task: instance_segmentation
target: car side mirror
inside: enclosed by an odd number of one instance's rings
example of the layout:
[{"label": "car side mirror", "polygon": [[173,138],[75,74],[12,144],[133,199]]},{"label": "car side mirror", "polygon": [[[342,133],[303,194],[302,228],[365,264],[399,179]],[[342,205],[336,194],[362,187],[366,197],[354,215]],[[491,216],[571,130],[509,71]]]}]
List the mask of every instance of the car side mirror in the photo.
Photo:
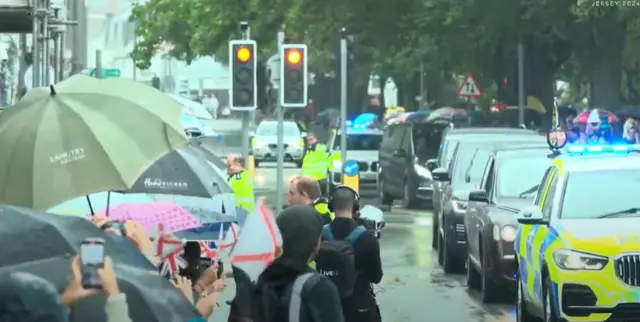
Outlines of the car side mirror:
[{"label": "car side mirror", "polygon": [[426,168],[430,171],[432,171],[437,168],[438,159],[429,159],[428,161],[427,159]]},{"label": "car side mirror", "polygon": [[520,224],[537,225],[546,224],[549,222],[544,219],[542,211],[538,206],[530,206],[521,210],[518,216],[518,221]]},{"label": "car side mirror", "polygon": [[487,194],[485,190],[474,190],[476,191],[471,191],[469,194],[469,201],[476,202],[488,203],[488,199]]},{"label": "car side mirror", "polygon": [[444,168],[436,168],[431,172],[432,176],[432,178],[436,181],[444,182],[449,181],[449,175],[448,171]]},{"label": "car side mirror", "polygon": [[407,152],[406,151],[402,149],[399,149],[394,151],[393,155],[397,157],[405,157],[407,156]]}]

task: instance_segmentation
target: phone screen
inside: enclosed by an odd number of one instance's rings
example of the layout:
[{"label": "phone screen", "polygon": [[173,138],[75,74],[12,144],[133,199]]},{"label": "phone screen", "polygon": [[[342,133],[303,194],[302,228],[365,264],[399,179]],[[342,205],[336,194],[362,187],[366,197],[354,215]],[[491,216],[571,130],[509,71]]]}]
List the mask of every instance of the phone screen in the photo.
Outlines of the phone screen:
[{"label": "phone screen", "polygon": [[101,282],[97,271],[104,266],[104,241],[99,239],[85,239],[80,246],[80,253],[82,277],[82,284],[84,288],[101,289]]},{"label": "phone screen", "polygon": [[82,265],[91,266],[101,266],[104,261],[104,245],[99,243],[87,243],[81,245],[80,254],[82,262]]}]

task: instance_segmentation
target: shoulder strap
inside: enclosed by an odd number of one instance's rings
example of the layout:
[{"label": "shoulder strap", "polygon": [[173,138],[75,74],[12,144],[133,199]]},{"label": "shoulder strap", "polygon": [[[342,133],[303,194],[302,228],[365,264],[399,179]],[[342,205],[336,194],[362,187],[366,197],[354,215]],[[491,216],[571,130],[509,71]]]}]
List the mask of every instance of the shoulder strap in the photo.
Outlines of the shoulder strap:
[{"label": "shoulder strap", "polygon": [[335,240],[335,239],[331,230],[331,228],[330,224],[325,224],[322,229],[322,239],[327,241],[331,241]]},{"label": "shoulder strap", "polygon": [[303,289],[307,281],[316,274],[313,272],[308,272],[297,277],[293,284],[291,296],[289,306],[289,322],[301,322],[300,319],[302,303],[302,295]]},{"label": "shoulder strap", "polygon": [[363,226],[358,225],[345,239],[348,242],[353,245],[360,237],[363,233],[367,231]]}]

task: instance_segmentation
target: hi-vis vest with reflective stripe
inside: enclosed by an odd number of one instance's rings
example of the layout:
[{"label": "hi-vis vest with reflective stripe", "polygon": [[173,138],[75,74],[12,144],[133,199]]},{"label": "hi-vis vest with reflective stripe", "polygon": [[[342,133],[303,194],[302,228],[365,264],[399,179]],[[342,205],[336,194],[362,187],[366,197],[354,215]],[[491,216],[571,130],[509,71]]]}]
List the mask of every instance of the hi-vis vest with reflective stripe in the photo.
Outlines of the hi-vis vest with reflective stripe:
[{"label": "hi-vis vest with reflective stripe", "polygon": [[334,217],[333,213],[329,211],[327,202],[325,198],[321,198],[315,201],[314,201],[313,205],[316,211],[323,216],[328,218],[327,222],[329,222],[333,221]]},{"label": "hi-vis vest with reflective stripe", "polygon": [[242,208],[248,211],[250,215],[254,209],[255,199],[253,181],[248,171],[244,170],[240,172],[229,176],[228,181],[232,189],[235,200],[235,206]]},{"label": "hi-vis vest with reflective stripe", "polygon": [[317,180],[322,180],[327,178],[327,173],[329,169],[329,158],[326,146],[321,144],[317,144],[314,150],[307,151],[303,159],[302,170],[302,175],[308,176],[312,177]]}]

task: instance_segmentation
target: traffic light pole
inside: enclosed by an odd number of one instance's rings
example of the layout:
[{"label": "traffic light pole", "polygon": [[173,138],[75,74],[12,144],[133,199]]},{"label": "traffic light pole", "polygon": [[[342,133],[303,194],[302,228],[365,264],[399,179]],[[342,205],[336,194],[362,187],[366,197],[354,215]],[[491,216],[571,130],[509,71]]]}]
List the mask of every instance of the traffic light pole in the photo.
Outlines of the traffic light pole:
[{"label": "traffic light pole", "polygon": [[[242,157],[243,155],[245,169],[246,169],[254,176],[254,169],[253,171],[254,164],[253,160],[250,160],[250,141],[249,128],[250,118],[251,112],[247,111],[241,111],[242,122],[242,126],[243,130],[242,135]],[[251,34],[250,26],[246,25],[243,30],[242,37],[243,40],[250,40]]]},{"label": "traffic light pole", "polygon": [[[280,213],[284,207],[284,194],[285,190],[284,183],[284,108],[280,99],[281,96],[279,92],[276,99],[277,127],[277,166],[276,181],[277,203],[276,214]],[[285,35],[283,31],[277,33],[277,46],[281,61],[284,62],[285,57],[283,57],[281,48],[284,41]],[[278,91],[284,91],[283,86],[278,86]],[[284,77],[286,75],[280,75],[280,77]]]},{"label": "traffic light pole", "polygon": [[347,87],[347,63],[348,59],[347,44],[347,36],[343,28],[341,33],[340,48],[340,78],[341,90],[340,94],[341,128],[340,142],[341,150],[342,164],[346,163],[347,155]]}]

